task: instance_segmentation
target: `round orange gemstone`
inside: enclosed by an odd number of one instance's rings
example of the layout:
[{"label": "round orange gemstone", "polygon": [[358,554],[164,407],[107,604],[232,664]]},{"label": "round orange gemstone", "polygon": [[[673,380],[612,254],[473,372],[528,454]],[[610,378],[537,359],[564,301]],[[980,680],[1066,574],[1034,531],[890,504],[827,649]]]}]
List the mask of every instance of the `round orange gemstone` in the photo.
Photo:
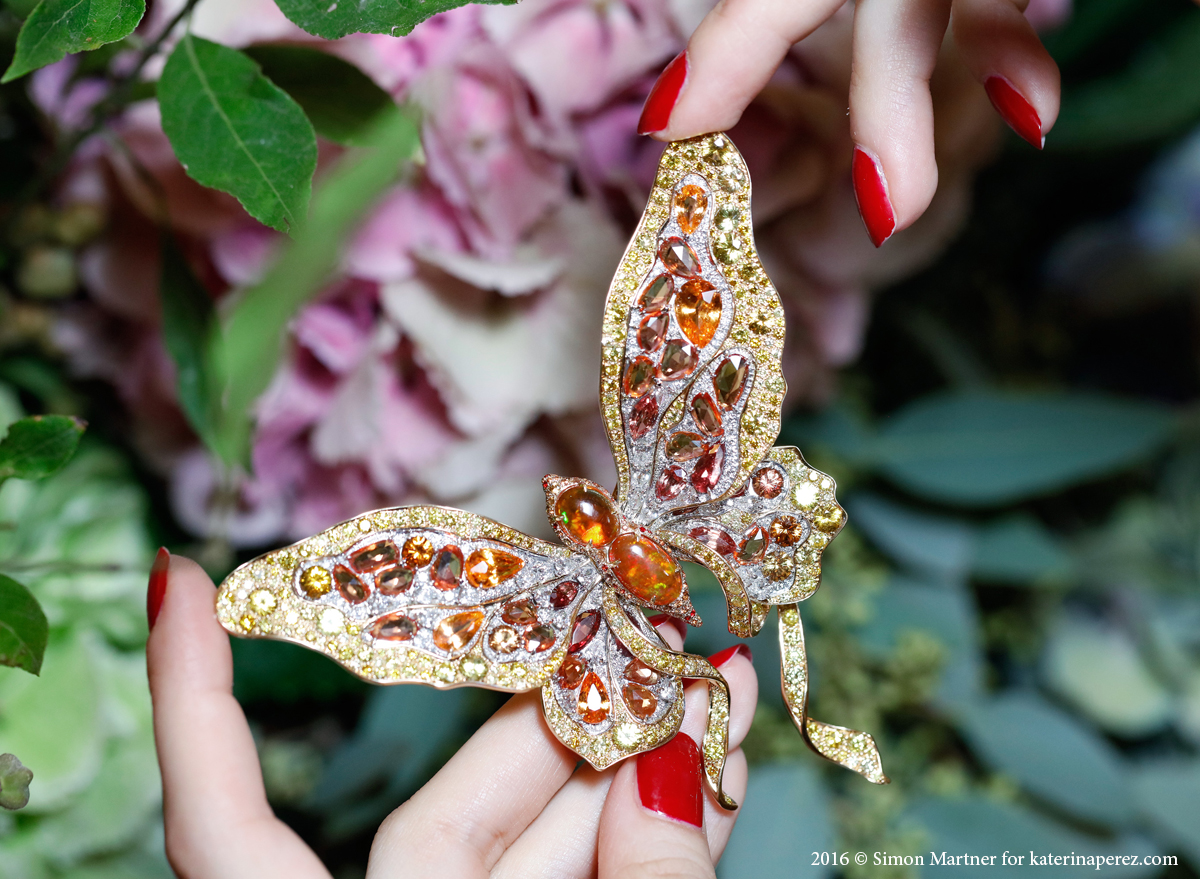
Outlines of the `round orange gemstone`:
[{"label": "round orange gemstone", "polygon": [[646,537],[627,533],[614,540],[609,551],[609,557],[614,566],[613,571],[620,583],[634,596],[650,604],[661,606],[668,605],[677,599],[683,591],[683,580],[681,571],[671,555],[656,542]]},{"label": "round orange gemstone", "polygon": [[555,516],[571,537],[578,542],[599,547],[611,542],[618,529],[618,519],[610,499],[600,491],[585,485],[576,485],[559,494],[555,507]]}]

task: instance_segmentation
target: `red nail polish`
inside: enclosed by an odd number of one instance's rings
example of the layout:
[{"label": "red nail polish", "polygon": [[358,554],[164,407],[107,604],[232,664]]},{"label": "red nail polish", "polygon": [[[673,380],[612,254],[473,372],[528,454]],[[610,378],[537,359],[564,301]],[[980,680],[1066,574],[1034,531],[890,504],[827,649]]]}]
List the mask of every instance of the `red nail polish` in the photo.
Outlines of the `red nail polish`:
[{"label": "red nail polish", "polygon": [[728,662],[736,655],[741,655],[752,661],[752,653],[750,649],[747,645],[739,643],[716,653],[709,657],[709,660],[713,666],[719,668]]},{"label": "red nail polish", "polygon": [[680,732],[664,745],[637,756],[637,775],[639,795],[644,807],[676,820],[685,822],[697,827],[702,826],[703,808],[701,755],[696,743],[687,734]]},{"label": "red nail polish", "polygon": [[1038,149],[1042,149],[1045,141],[1040,118],[1033,107],[1012,85],[1009,81],[1000,76],[991,76],[985,80],[985,90],[995,109],[1012,129],[1022,138]]},{"label": "red nail polish", "polygon": [[644,106],[637,129],[638,134],[648,134],[664,130],[668,125],[670,116],[686,79],[688,67],[685,51],[676,56],[666,67],[652,88]]},{"label": "red nail polish", "polygon": [[895,216],[888,194],[885,180],[878,162],[863,149],[855,146],[852,165],[852,176],[855,195],[860,213],[873,244],[878,247],[891,236],[895,228]]},{"label": "red nail polish", "polygon": [[147,616],[150,627],[153,628],[162,604],[167,586],[170,561],[170,554],[165,547],[160,547],[150,571],[146,602]]},{"label": "red nail polish", "polygon": [[648,622],[656,628],[664,624],[670,625],[679,635],[681,640],[686,639],[687,630],[687,626],[683,621],[671,616],[667,614],[656,614],[648,617]]}]

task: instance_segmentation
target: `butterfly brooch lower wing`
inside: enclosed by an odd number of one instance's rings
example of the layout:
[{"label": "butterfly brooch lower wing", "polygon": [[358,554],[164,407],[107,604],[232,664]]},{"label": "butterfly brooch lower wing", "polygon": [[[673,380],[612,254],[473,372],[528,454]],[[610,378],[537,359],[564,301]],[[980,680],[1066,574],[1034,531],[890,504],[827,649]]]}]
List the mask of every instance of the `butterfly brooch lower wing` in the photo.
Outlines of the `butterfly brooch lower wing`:
[{"label": "butterfly brooch lower wing", "polygon": [[586,558],[474,514],[430,505],[376,510],[242,565],[224,581],[217,597],[218,619],[233,634],[291,641],[326,654],[358,676],[377,683],[423,682],[437,687],[473,685],[514,692],[536,689],[547,682],[563,660],[579,607],[599,583],[600,573]]},{"label": "butterfly brooch lower wing", "polygon": [[724,134],[671,143],[665,150],[647,208],[617,271],[604,309],[601,405],[618,472],[618,495],[624,515],[647,526],[662,513],[722,497],[742,483],[778,435],[782,401],[786,388],[780,365],[784,334],[784,318],[781,303],[754,250],[750,218],[750,180],[743,159]]}]

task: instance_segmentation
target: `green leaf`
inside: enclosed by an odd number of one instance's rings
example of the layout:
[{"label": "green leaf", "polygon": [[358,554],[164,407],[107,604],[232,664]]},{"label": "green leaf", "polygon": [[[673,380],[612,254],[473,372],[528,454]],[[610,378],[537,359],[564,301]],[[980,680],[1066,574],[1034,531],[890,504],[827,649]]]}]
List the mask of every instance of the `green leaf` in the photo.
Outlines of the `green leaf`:
[{"label": "green leaf", "polygon": [[11,477],[34,480],[47,477],[62,468],[72,458],[87,424],[74,417],[49,415],[24,418],[12,424],[0,444],[0,480]]},{"label": "green leaf", "polygon": [[[397,36],[409,34],[416,25],[435,14],[465,5],[471,0],[360,0],[351,3],[346,0],[330,3],[326,0],[277,0],[277,5],[290,20],[311,34],[328,39],[336,39],[354,33],[379,33]],[[512,4],[517,0],[476,0],[474,2]]]},{"label": "green leaf", "polygon": [[383,114],[366,140],[374,146],[348,151],[322,183],[313,202],[311,220],[261,283],[245,292],[212,343],[212,361],[224,410],[213,450],[228,466],[248,466],[252,426],[251,407],[273,378],[283,353],[286,327],[297,311],[320,291],[336,267],[342,243],[374,201],[379,198],[420,144],[417,122],[403,113]]},{"label": "green leaf", "polygon": [[216,431],[217,403],[213,397],[209,365],[207,361],[209,341],[216,325],[215,309],[211,298],[192,271],[170,235],[164,235],[162,242],[162,272],[159,285],[164,342],[177,370],[176,388],[179,401],[192,427],[201,438],[210,444]]},{"label": "green leaf", "polygon": [[1035,518],[1026,514],[1020,514],[1000,519],[979,528],[972,565],[972,574],[995,582],[1040,584],[1061,582],[1072,575],[1075,567],[1073,559],[1061,546],[1053,534]]},{"label": "green leaf", "polygon": [[0,807],[9,810],[19,810],[28,804],[29,796],[29,785],[33,777],[32,771],[22,765],[19,759],[11,753],[0,754]]},{"label": "green leaf", "polygon": [[1200,823],[1195,819],[1200,813],[1200,760],[1188,760],[1174,759],[1144,763],[1134,769],[1134,786],[1138,808],[1148,818],[1167,841],[1182,848],[1194,864],[1200,864]]},{"label": "green leaf", "polygon": [[14,59],[0,80],[6,83],[31,71],[55,62],[72,53],[91,50],[126,37],[135,29],[145,12],[145,0],[42,0],[25,21],[18,36]]},{"label": "green leaf", "polygon": [[23,669],[35,675],[40,673],[48,636],[48,623],[40,604],[24,585],[0,573],[0,664]]},{"label": "green leaf", "polygon": [[262,75],[256,63],[239,51],[187,34],[182,38],[167,61],[157,87],[163,128],[186,172],[198,182],[234,195],[254,218],[278,230],[296,232],[305,222],[317,155],[316,138],[311,125],[296,102]]},{"label": "green leaf", "polygon": [[302,108],[319,136],[344,145],[361,146],[368,145],[365,138],[380,114],[398,110],[392,97],[355,66],[329,53],[306,47],[286,45],[261,45],[247,48],[246,53],[261,66],[263,72],[272,82],[290,95]]},{"label": "green leaf", "polygon": [[813,852],[828,852],[833,849],[835,837],[829,819],[831,805],[819,773],[810,763],[774,763],[754,766],[750,771],[744,803],[739,810],[739,818],[717,871],[720,879],[781,879],[802,876],[820,879],[833,875],[838,869],[830,864],[811,866]]},{"label": "green leaf", "polygon": [[1165,445],[1174,422],[1170,412],[1159,406],[1096,395],[947,394],[923,398],[883,422],[872,455],[879,470],[912,493],[937,501],[963,505],[993,505],[1030,498],[1120,471],[1144,460]]},{"label": "green leaf", "polygon": [[847,499],[847,509],[854,524],[864,532],[874,544],[897,561],[919,571],[950,579],[962,577],[967,573],[974,550],[975,538],[974,530],[970,524],[962,520],[920,512],[900,505],[868,492],[856,492]]},{"label": "green leaf", "polygon": [[1119,74],[1092,81],[1064,93],[1060,114],[1047,143],[1057,149],[1108,149],[1139,144],[1163,138],[1183,131],[1200,119],[1200,11],[1194,11],[1165,29],[1159,39],[1149,44]]},{"label": "green leaf", "polygon": [[1094,731],[1033,693],[1014,692],[971,707],[962,713],[961,729],[977,754],[989,765],[1017,780],[1027,791],[1077,817],[1096,825],[1118,828],[1132,819],[1132,790],[1122,759],[1114,747]]}]

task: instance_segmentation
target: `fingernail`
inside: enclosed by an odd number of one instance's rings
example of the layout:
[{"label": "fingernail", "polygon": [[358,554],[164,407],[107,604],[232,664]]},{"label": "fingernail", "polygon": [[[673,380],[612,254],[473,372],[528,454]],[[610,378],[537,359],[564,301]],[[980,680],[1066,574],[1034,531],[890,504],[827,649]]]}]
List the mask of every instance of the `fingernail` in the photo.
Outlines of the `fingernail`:
[{"label": "fingernail", "polygon": [[668,125],[671,113],[676,103],[687,76],[688,68],[685,50],[675,57],[662,72],[652,88],[644,106],[637,128],[638,134],[648,134],[664,130]]},{"label": "fingernail", "polygon": [[637,773],[639,796],[644,807],[673,819],[698,827],[702,826],[703,806],[701,756],[695,741],[681,731],[663,746],[637,756]]},{"label": "fingernail", "polygon": [[746,645],[740,643],[720,651],[710,656],[709,661],[715,667],[720,668],[732,659],[735,655],[742,655],[747,659],[752,661],[752,654],[751,649]]},{"label": "fingernail", "polygon": [[150,571],[146,602],[147,616],[150,627],[153,628],[162,604],[167,586],[170,560],[170,552],[164,547],[160,547]]},{"label": "fingernail", "polygon": [[648,622],[656,628],[664,624],[670,625],[678,634],[681,640],[686,639],[687,627],[685,623],[677,618],[666,614],[656,614],[648,617]]},{"label": "fingernail", "polygon": [[987,78],[985,82],[985,90],[993,106],[1009,126],[1022,138],[1038,149],[1043,149],[1045,141],[1040,118],[1033,106],[1015,89],[1009,81],[997,74]]},{"label": "fingernail", "polygon": [[895,216],[887,191],[886,182],[878,162],[863,149],[855,146],[852,165],[852,176],[855,195],[860,213],[873,244],[878,247],[891,236],[895,228]]}]

